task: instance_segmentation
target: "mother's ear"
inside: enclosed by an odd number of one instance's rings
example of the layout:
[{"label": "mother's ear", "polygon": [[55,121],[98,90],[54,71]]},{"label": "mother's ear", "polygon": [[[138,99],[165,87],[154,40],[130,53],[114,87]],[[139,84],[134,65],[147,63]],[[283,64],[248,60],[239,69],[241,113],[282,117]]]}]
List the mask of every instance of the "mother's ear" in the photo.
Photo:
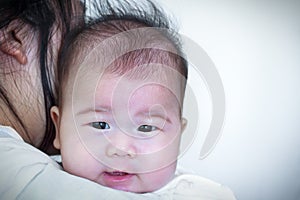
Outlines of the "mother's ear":
[{"label": "mother's ear", "polygon": [[21,64],[23,65],[27,63],[27,57],[22,44],[24,43],[21,38],[17,36],[17,28],[11,27],[6,27],[8,28],[3,28],[0,32],[0,51],[4,52],[3,53],[13,57],[15,59]]}]

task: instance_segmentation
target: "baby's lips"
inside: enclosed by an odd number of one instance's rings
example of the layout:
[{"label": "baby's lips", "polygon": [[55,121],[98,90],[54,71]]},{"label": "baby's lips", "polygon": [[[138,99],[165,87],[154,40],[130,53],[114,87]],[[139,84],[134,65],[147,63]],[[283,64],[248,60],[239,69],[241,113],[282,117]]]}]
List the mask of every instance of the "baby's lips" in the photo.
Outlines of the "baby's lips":
[{"label": "baby's lips", "polygon": [[134,175],[135,174],[130,174],[126,172],[120,171],[113,171],[109,172],[104,172],[103,175],[103,179],[106,184],[106,185],[111,187],[115,185],[115,184],[124,183],[130,181]]}]

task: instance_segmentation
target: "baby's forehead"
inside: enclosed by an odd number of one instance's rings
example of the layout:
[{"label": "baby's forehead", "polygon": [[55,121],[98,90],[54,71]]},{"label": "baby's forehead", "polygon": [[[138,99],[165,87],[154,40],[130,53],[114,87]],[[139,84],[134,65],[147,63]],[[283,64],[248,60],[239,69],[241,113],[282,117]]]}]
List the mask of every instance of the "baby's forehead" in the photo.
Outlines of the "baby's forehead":
[{"label": "baby's forehead", "polygon": [[[115,109],[120,110],[128,108],[141,110],[155,106],[162,106],[169,109],[175,109],[177,110],[181,108],[181,104],[182,92],[180,89],[179,84],[174,82],[173,85],[171,82],[167,83],[156,78],[148,79],[144,80],[140,79],[133,79],[126,76],[119,76],[111,74],[104,74],[98,80],[94,90],[95,92],[94,98],[95,97],[96,106],[102,107],[104,105],[111,105]],[[175,79],[168,79],[173,81]],[[123,106],[126,104],[128,106]]]}]

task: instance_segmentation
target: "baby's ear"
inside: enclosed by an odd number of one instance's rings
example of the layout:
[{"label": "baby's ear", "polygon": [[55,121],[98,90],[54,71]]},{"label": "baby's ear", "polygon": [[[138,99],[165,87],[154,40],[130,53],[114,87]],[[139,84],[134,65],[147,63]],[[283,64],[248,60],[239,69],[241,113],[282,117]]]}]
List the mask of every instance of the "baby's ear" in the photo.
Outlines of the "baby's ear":
[{"label": "baby's ear", "polygon": [[15,59],[21,64],[23,65],[27,63],[27,56],[23,48],[23,42],[21,37],[18,37],[16,27],[15,29],[12,25],[11,27],[3,28],[0,32],[0,51],[4,52],[3,53],[13,57]]},{"label": "baby's ear", "polygon": [[187,119],[186,118],[182,118],[181,121],[181,133],[183,133],[186,128],[187,124]]},{"label": "baby's ear", "polygon": [[53,145],[56,149],[60,149],[60,140],[59,129],[60,125],[59,108],[57,106],[53,106],[52,108],[51,106],[50,112],[51,118],[54,124],[55,128],[55,133],[56,131],[54,142],[53,140]]}]

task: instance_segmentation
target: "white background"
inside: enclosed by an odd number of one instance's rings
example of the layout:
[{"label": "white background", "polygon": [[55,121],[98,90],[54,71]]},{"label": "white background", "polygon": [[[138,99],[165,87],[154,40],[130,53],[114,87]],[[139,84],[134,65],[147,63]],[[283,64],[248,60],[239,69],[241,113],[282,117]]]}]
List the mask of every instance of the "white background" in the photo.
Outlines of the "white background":
[{"label": "white background", "polygon": [[202,143],[208,128],[211,109],[207,92],[202,80],[191,72],[189,83],[198,98],[200,120],[197,138],[191,147],[180,160],[180,164],[194,170],[200,175],[228,186],[232,189],[239,200],[300,200],[300,194],[300,39],[300,1],[294,0],[281,1],[261,0],[239,0],[198,0],[160,0],[163,6],[174,14],[178,20],[182,33],[197,42],[207,53],[213,61],[218,70],[224,84],[226,99],[226,119],[222,135],[213,152],[203,160],[198,159]]}]

